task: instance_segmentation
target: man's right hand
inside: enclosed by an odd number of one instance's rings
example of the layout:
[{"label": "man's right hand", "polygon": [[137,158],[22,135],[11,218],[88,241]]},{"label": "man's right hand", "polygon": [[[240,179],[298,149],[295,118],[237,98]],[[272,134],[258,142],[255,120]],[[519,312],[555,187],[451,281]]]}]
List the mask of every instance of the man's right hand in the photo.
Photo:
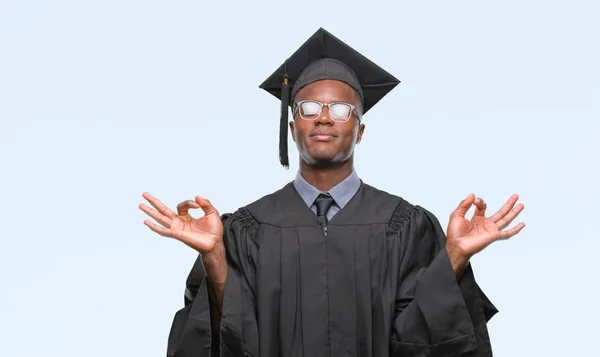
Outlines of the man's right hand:
[{"label": "man's right hand", "polygon": [[[195,201],[190,200],[179,203],[177,207],[177,214],[157,199],[148,193],[143,193],[143,197],[157,210],[153,210],[145,204],[140,204],[139,208],[162,225],[158,225],[149,220],[143,222],[153,231],[163,236],[177,239],[196,250],[202,255],[203,264],[210,284],[209,293],[213,302],[212,308],[215,313],[211,313],[211,320],[214,329],[218,332],[220,317],[222,313],[224,290],[227,273],[227,267],[223,242],[223,225],[218,212],[208,200],[196,196]],[[189,210],[201,208],[205,214],[202,218],[196,219],[190,216]]]},{"label": "man's right hand", "polygon": [[[214,251],[219,250],[219,255],[222,253],[223,225],[218,212],[209,201],[196,195],[195,201],[191,200],[184,201],[178,204],[177,209],[177,214],[170,209],[156,198],[148,193],[143,193],[143,197],[156,209],[156,211],[144,204],[140,204],[139,208],[163,226],[158,225],[149,220],[145,220],[144,224],[148,226],[151,230],[163,236],[177,239],[187,245],[198,251],[202,256],[213,255]],[[193,218],[189,213],[189,209],[202,209],[205,215],[200,219]]]}]

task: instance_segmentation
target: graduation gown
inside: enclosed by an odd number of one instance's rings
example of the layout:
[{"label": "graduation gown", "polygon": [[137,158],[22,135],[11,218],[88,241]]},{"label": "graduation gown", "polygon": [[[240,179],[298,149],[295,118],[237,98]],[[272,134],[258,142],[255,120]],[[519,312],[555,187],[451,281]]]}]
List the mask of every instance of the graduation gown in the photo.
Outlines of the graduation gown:
[{"label": "graduation gown", "polygon": [[445,235],[436,217],[423,208],[363,183],[352,200],[329,221],[326,231],[291,183],[280,190],[230,214],[223,215],[224,237],[228,266],[220,331],[211,331],[210,302],[204,268],[199,256],[187,280],[185,306],[175,314],[168,342],[168,357],[194,356],[261,357],[343,357],[492,356],[486,322],[498,311],[477,286],[470,264],[457,282],[445,248]]}]

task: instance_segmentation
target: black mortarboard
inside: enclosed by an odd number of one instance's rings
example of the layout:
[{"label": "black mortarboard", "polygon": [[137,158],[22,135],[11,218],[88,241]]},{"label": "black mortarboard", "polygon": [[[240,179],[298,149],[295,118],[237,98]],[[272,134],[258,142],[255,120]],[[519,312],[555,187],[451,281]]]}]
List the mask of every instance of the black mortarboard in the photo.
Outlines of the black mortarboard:
[{"label": "black mortarboard", "polygon": [[300,89],[316,81],[328,79],[338,80],[346,83],[356,90],[361,100],[364,114],[397,85],[401,82],[383,69],[349,46],[322,28],[316,32],[267,79],[259,86],[281,100],[280,144],[279,153],[281,163],[286,169],[289,165],[287,150],[288,120],[288,106],[292,105],[295,96]]}]

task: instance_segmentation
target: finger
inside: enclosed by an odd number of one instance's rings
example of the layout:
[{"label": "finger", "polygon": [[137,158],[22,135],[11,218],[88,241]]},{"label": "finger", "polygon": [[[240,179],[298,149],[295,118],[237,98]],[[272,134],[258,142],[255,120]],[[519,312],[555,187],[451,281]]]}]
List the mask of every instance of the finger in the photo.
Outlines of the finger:
[{"label": "finger", "polygon": [[513,194],[509,199],[495,214],[490,217],[490,220],[496,223],[497,222],[508,214],[513,208],[519,197],[517,194]]},{"label": "finger", "polygon": [[176,214],[159,200],[150,194],[146,192],[145,191],[142,195],[155,209],[166,216],[171,219],[176,216]]},{"label": "finger", "polygon": [[201,207],[205,214],[205,215],[216,214],[218,215],[218,211],[212,205],[210,201],[199,196],[196,196],[195,200],[197,204]]},{"label": "finger", "polygon": [[145,204],[141,204],[140,203],[139,208],[144,212],[167,228],[170,228],[171,219],[160,213],[152,209],[146,205]]},{"label": "finger", "polygon": [[476,218],[475,217],[485,218],[485,214],[487,206],[487,203],[481,198],[477,198],[474,202],[476,208],[472,218]]},{"label": "finger", "polygon": [[470,208],[474,201],[475,197],[475,195],[471,193],[467,198],[460,202],[460,203],[457,208],[451,215],[451,217],[464,217]]},{"label": "finger", "polygon": [[514,219],[522,212],[524,208],[524,204],[519,204],[505,216],[502,218],[497,222],[498,227],[499,231],[509,226]]},{"label": "finger", "polygon": [[167,237],[174,238],[172,237],[170,229],[165,228],[157,225],[149,220],[145,220],[144,223],[147,226],[153,231],[157,233],[162,236]]},{"label": "finger", "polygon": [[520,223],[511,229],[504,231],[502,231],[498,232],[496,239],[502,240],[510,238],[514,236],[520,232],[525,226],[525,223]]},{"label": "finger", "polygon": [[182,202],[178,204],[177,209],[177,214],[181,216],[185,216],[189,214],[189,209],[195,209],[200,208],[199,204],[192,200],[188,200]]}]

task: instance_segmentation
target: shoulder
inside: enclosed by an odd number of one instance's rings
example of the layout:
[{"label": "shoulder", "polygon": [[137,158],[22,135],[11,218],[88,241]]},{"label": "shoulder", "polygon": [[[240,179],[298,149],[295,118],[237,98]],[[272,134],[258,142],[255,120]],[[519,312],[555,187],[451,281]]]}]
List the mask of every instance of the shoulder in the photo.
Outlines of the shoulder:
[{"label": "shoulder", "polygon": [[385,211],[389,212],[390,222],[395,221],[402,217],[407,217],[411,215],[415,207],[401,196],[382,190],[363,182],[362,198],[363,204],[367,206],[369,211],[374,212],[380,212]]},{"label": "shoulder", "polygon": [[264,212],[269,212],[283,208],[285,202],[290,199],[288,197],[291,193],[291,189],[292,183],[288,183],[288,184],[276,191],[266,195],[251,203],[244,206],[244,208],[255,215],[260,215]]},{"label": "shoulder", "polygon": [[281,212],[284,208],[286,200],[281,198],[289,194],[289,184],[280,189],[264,196],[246,205],[239,208],[232,213],[227,213],[222,216],[223,222],[226,224],[232,224],[245,227],[256,226],[265,221],[265,217],[267,217],[274,212]]},{"label": "shoulder", "polygon": [[441,228],[440,224],[436,216],[432,212],[421,206],[413,204],[403,199],[396,208],[390,222],[391,227],[396,230],[410,230],[419,235],[423,235],[427,231],[432,229],[437,231]]},{"label": "shoulder", "polygon": [[362,182],[362,188],[364,192],[364,195],[372,199],[376,202],[382,202],[399,201],[403,199],[399,196],[377,188],[366,183]]},{"label": "shoulder", "polygon": [[422,233],[429,228],[433,227],[437,228],[440,224],[436,216],[429,210],[417,204],[412,203],[400,196],[393,194],[387,192],[365,184],[366,195],[374,197],[378,205],[393,205],[393,211],[389,223],[390,227],[395,230],[411,229]]}]

